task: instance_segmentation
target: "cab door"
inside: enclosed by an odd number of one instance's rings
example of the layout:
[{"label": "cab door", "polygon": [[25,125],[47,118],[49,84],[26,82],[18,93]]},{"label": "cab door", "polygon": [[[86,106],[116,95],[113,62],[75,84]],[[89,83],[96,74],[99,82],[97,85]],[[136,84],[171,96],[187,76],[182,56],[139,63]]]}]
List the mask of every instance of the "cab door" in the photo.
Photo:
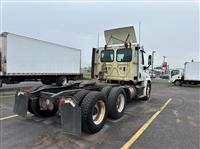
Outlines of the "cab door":
[{"label": "cab door", "polygon": [[145,64],[144,63],[144,51],[140,50],[139,53],[139,63],[138,68],[139,66],[138,75],[138,81],[144,81],[146,78],[146,73],[144,69]]}]

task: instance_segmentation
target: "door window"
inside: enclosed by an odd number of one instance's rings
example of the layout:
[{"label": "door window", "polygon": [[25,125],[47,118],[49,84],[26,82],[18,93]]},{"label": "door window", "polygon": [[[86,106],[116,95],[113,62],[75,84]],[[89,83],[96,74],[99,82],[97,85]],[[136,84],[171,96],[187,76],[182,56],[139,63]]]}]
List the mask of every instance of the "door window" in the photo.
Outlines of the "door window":
[{"label": "door window", "polygon": [[171,72],[171,76],[178,75],[179,74],[179,70],[172,70]]},{"label": "door window", "polygon": [[103,50],[101,53],[101,62],[113,62],[114,60],[114,51],[112,50]]},{"label": "door window", "polygon": [[132,49],[130,48],[125,48],[121,49],[118,49],[117,52],[117,57],[116,58],[118,62],[130,62],[132,59]]}]

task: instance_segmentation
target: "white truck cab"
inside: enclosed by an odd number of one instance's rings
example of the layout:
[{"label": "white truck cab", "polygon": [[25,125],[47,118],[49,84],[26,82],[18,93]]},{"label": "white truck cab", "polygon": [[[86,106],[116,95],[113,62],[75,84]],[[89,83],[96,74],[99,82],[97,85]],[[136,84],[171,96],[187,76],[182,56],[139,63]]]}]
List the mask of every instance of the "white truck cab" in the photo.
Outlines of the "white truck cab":
[{"label": "white truck cab", "polygon": [[[148,84],[151,84],[151,81],[150,76],[147,70],[148,66],[145,66],[144,59],[145,52],[143,46],[141,46],[137,43],[135,31],[133,26],[129,27],[107,30],[104,32],[106,45],[103,47],[99,48],[95,48],[93,49],[92,72],[92,78],[96,78],[102,80],[104,80],[109,83],[116,83],[116,82],[130,85],[134,85],[137,88],[143,88],[143,90],[140,94],[139,96],[142,97],[142,96],[146,96],[146,92]],[[151,56],[149,56],[149,61],[148,59],[149,67],[151,64]]]},{"label": "white truck cab", "polygon": [[179,82],[180,82],[183,76],[183,69],[173,69],[175,70],[171,70],[170,73],[170,78],[169,82],[171,82],[178,86],[179,86]]}]

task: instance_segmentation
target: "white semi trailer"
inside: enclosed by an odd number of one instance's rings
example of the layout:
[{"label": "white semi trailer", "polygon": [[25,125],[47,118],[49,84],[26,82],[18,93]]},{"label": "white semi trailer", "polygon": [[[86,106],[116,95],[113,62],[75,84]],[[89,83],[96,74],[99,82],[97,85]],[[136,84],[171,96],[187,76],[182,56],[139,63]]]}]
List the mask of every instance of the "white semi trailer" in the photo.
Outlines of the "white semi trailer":
[{"label": "white semi trailer", "polygon": [[174,83],[177,86],[181,86],[183,84],[200,84],[200,62],[186,62],[184,65],[184,69],[175,69],[171,70],[170,75],[170,82]]},{"label": "white semi trailer", "polygon": [[122,117],[126,108],[126,104],[136,98],[143,100],[147,100],[150,98],[151,88],[151,80],[147,70],[151,63],[151,57],[149,54],[148,62],[148,66],[145,66],[144,59],[145,52],[142,46],[140,46],[137,42],[133,26],[129,27],[107,30],[105,32],[106,46],[99,48],[93,48],[92,53],[92,80],[86,81],[77,81],[69,83],[65,86],[60,87],[56,86],[48,86],[36,87],[35,89],[26,91],[24,90],[17,90],[15,99],[14,112],[21,116],[26,117],[27,115],[27,111],[37,116],[48,117],[56,114],[60,116],[62,127],[65,132],[73,134],[80,134],[82,130],[89,133],[95,133],[101,130],[106,122],[107,116],[113,119],[118,119]]},{"label": "white semi trailer", "polygon": [[81,67],[81,50],[73,48],[47,42],[39,40],[5,32],[5,33],[0,34],[0,87],[4,83],[18,83],[22,81],[33,80],[41,80],[43,84],[49,85],[53,83],[57,83],[57,85],[61,85],[66,84],[67,80],[76,78],[82,75],[80,71]]}]

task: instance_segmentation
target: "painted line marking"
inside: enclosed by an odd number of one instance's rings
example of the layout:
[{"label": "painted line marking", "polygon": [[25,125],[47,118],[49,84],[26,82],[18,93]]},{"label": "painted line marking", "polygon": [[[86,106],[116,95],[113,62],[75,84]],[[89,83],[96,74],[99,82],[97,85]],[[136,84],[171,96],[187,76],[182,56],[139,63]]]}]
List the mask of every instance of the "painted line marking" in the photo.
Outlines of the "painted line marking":
[{"label": "painted line marking", "polygon": [[166,107],[171,101],[173,99],[169,98],[165,103],[160,109],[160,110],[155,113],[148,121],[144,124],[143,125],[128,141],[120,148],[122,149],[128,149],[140,136],[150,125],[158,116]]},{"label": "painted line marking", "polygon": [[13,115],[9,116],[0,118],[0,122],[1,121],[9,119],[16,117],[18,117],[18,115]]},{"label": "painted line marking", "polygon": [[[1,121],[13,118],[20,116],[18,115],[11,115],[9,116],[0,118],[0,122]],[[27,115],[31,114],[29,113],[31,112],[27,112]]]}]

